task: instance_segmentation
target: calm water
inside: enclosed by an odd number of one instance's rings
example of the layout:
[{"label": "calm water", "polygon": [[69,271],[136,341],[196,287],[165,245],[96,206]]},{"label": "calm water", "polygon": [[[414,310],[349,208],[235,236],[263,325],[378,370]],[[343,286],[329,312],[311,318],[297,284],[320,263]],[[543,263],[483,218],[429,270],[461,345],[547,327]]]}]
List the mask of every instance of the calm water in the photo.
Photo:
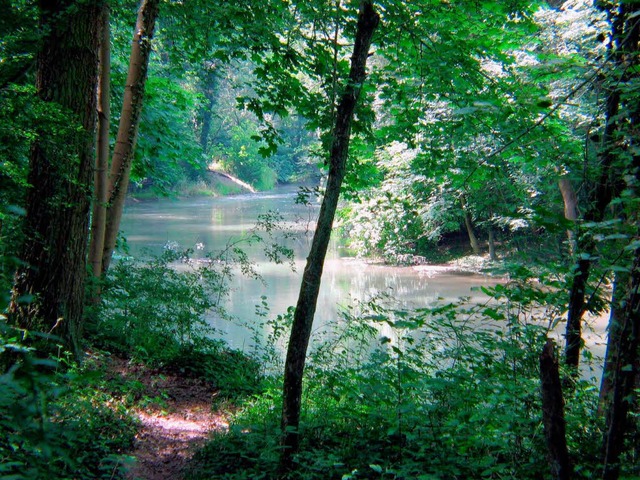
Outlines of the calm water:
[{"label": "calm water", "polygon": [[[239,324],[258,324],[261,320],[256,314],[256,307],[266,296],[269,307],[268,319],[284,313],[289,306],[295,305],[300,285],[300,278],[310,243],[317,207],[308,207],[295,204],[296,188],[283,188],[273,192],[217,198],[167,199],[154,201],[131,203],[126,207],[121,227],[128,242],[131,255],[142,256],[146,249],[158,254],[168,242],[196,250],[196,254],[207,251],[217,251],[247,235],[254,227],[259,215],[272,211],[278,211],[287,230],[295,235],[285,242],[295,253],[296,272],[286,265],[276,265],[266,260],[259,246],[244,246],[263,278],[264,283],[237,275],[234,279],[226,308],[238,321],[230,322],[214,318],[208,319],[229,343],[238,348],[246,348],[251,342],[249,329]],[[368,264],[360,260],[344,256],[343,250],[333,242],[325,267],[314,326],[318,327],[336,319],[339,309],[378,294],[390,294],[398,304],[407,307],[424,307],[440,299],[452,301],[464,296],[471,297],[471,301],[483,301],[487,298],[474,287],[496,284],[498,280],[490,277],[439,271],[435,269],[380,266]],[[598,354],[602,352],[603,320],[596,321],[596,333],[588,338],[588,342]]]}]

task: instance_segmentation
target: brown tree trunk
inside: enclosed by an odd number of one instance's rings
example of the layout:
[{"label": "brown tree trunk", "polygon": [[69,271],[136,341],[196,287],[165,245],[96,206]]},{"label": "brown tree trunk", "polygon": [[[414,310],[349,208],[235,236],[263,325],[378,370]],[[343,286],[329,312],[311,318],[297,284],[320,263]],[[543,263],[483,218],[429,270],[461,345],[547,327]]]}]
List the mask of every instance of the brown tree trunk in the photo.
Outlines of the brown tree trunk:
[{"label": "brown tree trunk", "polygon": [[466,198],[463,193],[460,197],[460,201],[463,212],[465,225],[468,235],[471,247],[474,255],[481,255],[481,251],[478,240],[475,234],[471,217],[468,211],[467,206]]},{"label": "brown tree trunk", "polygon": [[564,403],[558,365],[555,355],[553,340],[548,339],[540,356],[540,370],[543,420],[544,429],[547,446],[550,469],[554,480],[567,480],[571,478],[572,469],[566,441],[566,430],[564,412]]},{"label": "brown tree trunk", "polygon": [[[578,219],[578,201],[576,193],[570,180],[566,177],[561,177],[558,182],[563,199],[564,207],[564,215],[566,219],[571,221],[575,224]],[[576,251],[577,245],[576,233],[574,227],[567,230],[567,236],[569,248],[569,252],[572,258]]]},{"label": "brown tree trunk", "polygon": [[634,390],[636,377],[638,373],[638,359],[640,343],[640,249],[636,249],[631,279],[623,311],[620,316],[620,323],[614,331],[609,334],[609,348],[613,348],[617,354],[615,358],[610,360],[607,373],[610,383],[609,399],[605,420],[605,431],[603,443],[603,480],[615,480],[619,477],[620,466],[619,461],[624,445],[624,438],[629,429],[629,413],[634,403]]},{"label": "brown tree trunk", "polygon": [[41,100],[57,106],[58,118],[52,118],[53,124],[40,129],[38,137],[31,150],[28,179],[29,188],[24,229],[25,239],[20,258],[26,263],[17,270],[10,311],[13,320],[19,327],[31,330],[50,332],[60,336],[79,356],[83,314],[88,228],[94,159],[99,30],[99,3],[64,0],[52,1],[40,0],[39,4],[41,31],[46,32],[38,57],[36,83],[37,93]]},{"label": "brown tree trunk", "polygon": [[[624,448],[626,435],[632,432],[633,423],[630,413],[637,404],[636,384],[640,369],[640,248],[635,247],[630,273],[617,278],[622,283],[616,286],[619,291],[615,294],[612,316],[614,323],[610,329],[607,350],[607,362],[603,376],[603,382],[605,406],[605,429],[602,452],[603,480],[617,480],[620,472],[620,457]],[[640,25],[638,18],[640,7],[638,2],[620,2],[616,12],[608,11],[613,27],[613,37],[617,50],[616,64],[622,73],[621,77],[615,79],[615,86],[621,113],[615,140],[609,146],[607,154],[618,162],[627,183],[627,192],[633,192],[629,212],[636,229],[635,244],[640,240],[640,226],[638,222],[637,203],[640,180],[640,157],[638,153],[638,129],[640,122],[640,99],[636,93],[628,93],[629,85],[637,84],[639,57]],[[636,181],[628,181],[634,174]]]},{"label": "brown tree trunk", "polygon": [[598,412],[602,415],[606,412],[610,405],[615,373],[615,367],[618,361],[619,338],[621,335],[621,328],[623,324],[624,305],[628,292],[630,277],[628,273],[624,272],[616,272],[613,288],[608,327],[608,339],[599,395],[599,403]]},{"label": "brown tree trunk", "polygon": [[[629,14],[639,6],[630,4],[621,6],[618,13],[609,12],[612,23],[612,60],[624,74],[617,82],[612,81],[606,92],[605,126],[600,149],[598,153],[598,161],[600,165],[600,175],[589,199],[589,206],[583,220],[590,223],[603,221],[606,209],[614,198],[619,195],[623,172],[620,167],[620,145],[618,141],[618,133],[620,128],[621,84],[631,80],[631,75],[638,75],[625,63],[638,61],[633,55],[638,52],[638,26],[635,18],[628,19]],[[581,331],[582,318],[586,309],[585,298],[591,265],[591,256],[595,251],[595,243],[588,231],[578,239],[577,253],[581,255],[576,266],[571,287],[567,318],[565,360],[566,365],[577,373],[579,364],[580,352],[582,346]]]},{"label": "brown tree trunk", "polygon": [[140,115],[142,109],[144,92],[155,22],[159,11],[159,0],[143,0],[139,9],[132,46],[121,115],[118,132],[114,149],[109,179],[109,189],[104,248],[102,260],[102,272],[106,272],[110,263],[115,247],[126,196],[137,138]]},{"label": "brown tree trunk", "polygon": [[91,230],[91,238],[89,250],[89,262],[92,274],[96,279],[100,277],[102,272],[102,261],[106,223],[106,216],[108,189],[107,176],[109,157],[110,96],[110,28],[109,23],[110,17],[109,6],[106,1],[102,8],[101,23],[101,33],[99,57],[100,61],[100,71],[98,83],[98,125],[96,161],[94,176],[94,184],[95,188]]},{"label": "brown tree trunk", "polygon": [[351,59],[350,73],[338,106],[332,146],[327,184],[314,236],[304,272],[290,336],[285,364],[283,393],[282,430],[282,443],[283,447],[280,466],[283,471],[290,469],[292,455],[298,451],[300,435],[299,430],[303,375],[307,351],[317,300],[325,258],[342,183],[345,173],[353,114],[366,74],[366,62],[373,34],[379,22],[379,16],[375,11],[371,0],[363,0],[360,4],[354,49]]}]

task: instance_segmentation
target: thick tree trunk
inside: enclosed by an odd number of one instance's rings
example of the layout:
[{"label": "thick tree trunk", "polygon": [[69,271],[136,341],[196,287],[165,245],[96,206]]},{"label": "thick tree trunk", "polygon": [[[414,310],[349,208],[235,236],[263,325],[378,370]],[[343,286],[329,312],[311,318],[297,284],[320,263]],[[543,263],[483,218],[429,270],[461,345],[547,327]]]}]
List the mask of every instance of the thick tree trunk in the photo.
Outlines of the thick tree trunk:
[{"label": "thick tree trunk", "polygon": [[[632,431],[633,422],[630,413],[637,404],[636,384],[640,370],[640,248],[635,248],[630,273],[618,277],[612,314],[613,323],[610,328],[607,350],[607,361],[603,375],[603,390],[601,394],[605,401],[605,429],[602,452],[603,480],[617,480],[620,472],[620,459],[625,443],[625,436]],[[617,65],[622,73],[620,78],[615,79],[615,87],[621,112],[615,144],[610,144],[607,154],[618,162],[622,171],[621,176],[627,180],[627,191],[633,193],[629,216],[635,224],[636,232],[635,243],[640,240],[640,228],[636,203],[640,189],[640,157],[638,153],[638,127],[640,123],[640,100],[636,93],[629,93],[628,86],[637,83],[639,58],[640,24],[638,17],[640,6],[638,2],[621,2],[616,12],[609,11],[613,27],[613,36],[617,49]],[[635,175],[635,181],[628,182]]]},{"label": "thick tree trunk", "polygon": [[[575,224],[578,219],[578,201],[576,193],[569,178],[565,177],[561,177],[558,182],[563,199],[564,207],[564,215],[566,219],[571,221]],[[575,228],[575,226],[567,230],[567,236],[570,256],[575,254],[577,247],[577,242]]]},{"label": "thick tree trunk", "polygon": [[614,349],[617,354],[615,358],[610,359],[607,373],[610,384],[609,398],[605,421],[605,431],[603,443],[603,480],[616,480],[619,475],[620,466],[619,462],[624,444],[624,438],[629,429],[629,413],[634,403],[634,389],[638,368],[640,340],[640,249],[636,249],[631,279],[623,311],[620,315],[620,323],[615,330],[609,333],[609,348]]},{"label": "thick tree trunk", "polygon": [[159,0],[143,0],[139,10],[133,39],[128,73],[126,81],[123,104],[109,178],[109,192],[104,247],[102,262],[102,272],[106,272],[110,263],[115,247],[126,196],[137,138],[140,115],[143,103],[144,90],[147,77],[148,63],[151,52],[151,42],[159,9]]},{"label": "thick tree trunk", "polygon": [[284,472],[290,468],[292,455],[299,450],[299,429],[302,389],[302,381],[307,351],[317,300],[325,258],[342,183],[345,173],[353,114],[366,74],[366,62],[373,34],[379,22],[379,17],[370,0],[362,0],[360,5],[354,49],[351,60],[350,73],[338,106],[333,142],[331,149],[329,172],[326,189],[306,266],[304,271],[285,362],[283,397],[282,428],[282,445],[281,468]]},{"label": "thick tree trunk", "polygon": [[89,252],[89,261],[92,275],[96,278],[100,278],[102,271],[102,261],[106,223],[106,215],[108,190],[107,175],[109,159],[110,95],[110,30],[109,21],[110,17],[109,6],[105,1],[102,11],[101,21],[100,70],[98,85],[98,127],[96,165],[94,175],[94,184],[95,188],[91,230],[91,238]]},{"label": "thick tree trunk", "polygon": [[474,255],[481,255],[481,251],[478,240],[475,234],[472,220],[467,208],[467,204],[465,195],[463,193],[460,197],[460,201],[463,212],[465,225],[468,235],[471,247]]},{"label": "thick tree trunk", "polygon": [[550,469],[554,480],[567,480],[571,478],[572,469],[566,441],[566,430],[564,412],[564,403],[558,365],[555,354],[553,341],[548,339],[540,357],[540,370],[543,420],[544,429],[547,446]]},{"label": "thick tree trunk", "polygon": [[40,129],[37,140],[31,150],[28,180],[29,188],[24,229],[25,241],[21,256],[25,264],[17,271],[10,310],[13,320],[22,328],[58,334],[79,355],[83,313],[88,229],[94,159],[99,30],[99,3],[63,0],[53,1],[41,0],[39,4],[41,16],[41,31],[47,32],[37,62],[36,88],[39,99],[59,106],[60,117],[65,119]]}]

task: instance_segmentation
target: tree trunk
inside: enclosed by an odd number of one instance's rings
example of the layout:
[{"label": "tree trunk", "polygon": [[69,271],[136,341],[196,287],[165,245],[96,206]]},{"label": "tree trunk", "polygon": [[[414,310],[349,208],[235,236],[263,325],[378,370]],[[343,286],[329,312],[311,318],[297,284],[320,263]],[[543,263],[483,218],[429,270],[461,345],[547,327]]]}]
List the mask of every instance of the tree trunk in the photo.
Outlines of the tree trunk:
[{"label": "tree trunk", "polygon": [[[625,437],[632,429],[633,421],[629,414],[637,403],[636,384],[640,369],[640,248],[635,248],[629,274],[617,277],[621,284],[616,286],[612,316],[615,323],[610,327],[607,351],[607,362],[603,376],[604,397],[606,406],[604,434],[602,452],[603,480],[617,480],[620,472],[620,459],[625,443]],[[620,3],[617,12],[609,11],[614,34],[613,38],[617,48],[616,64],[622,73],[621,77],[615,79],[615,86],[621,113],[619,122],[620,127],[616,134],[616,142],[609,145],[607,154],[618,162],[623,170],[620,176],[625,176],[627,192],[633,192],[628,210],[636,228],[635,244],[640,240],[640,226],[638,222],[637,203],[640,180],[640,157],[638,153],[638,129],[640,122],[640,100],[637,94],[628,92],[629,85],[637,83],[639,58],[640,24],[638,20],[640,5],[636,2]],[[635,181],[627,181],[635,175]]]},{"label": "tree trunk", "polygon": [[209,140],[211,129],[212,112],[216,99],[216,92],[217,70],[215,63],[205,66],[206,70],[204,84],[202,90],[203,95],[206,101],[204,105],[201,109],[201,128],[199,141],[203,152],[206,154],[209,148]]},{"label": "tree trunk", "polygon": [[[619,7],[619,12],[608,11],[612,26],[611,58],[620,71],[624,72],[621,78],[611,82],[606,91],[605,126],[598,155],[598,160],[601,169],[599,178],[590,196],[588,209],[584,217],[585,221],[590,223],[603,221],[606,210],[613,198],[617,197],[623,184],[623,173],[619,159],[621,146],[619,140],[621,96],[625,84],[638,74],[629,64],[638,62],[636,55],[638,50],[638,27],[637,20],[633,15],[638,8],[638,4],[624,4]],[[582,343],[581,334],[581,324],[583,315],[586,309],[585,300],[586,291],[591,265],[591,256],[595,251],[595,243],[589,232],[585,232],[578,240],[577,253],[583,254],[577,263],[571,287],[566,332],[565,364],[577,374]],[[606,7],[612,9],[613,5]]]},{"label": "tree trunk", "polygon": [[[571,221],[575,224],[578,219],[578,201],[576,193],[570,180],[566,177],[561,177],[558,182],[563,199],[564,207],[564,215],[566,219]],[[573,257],[576,252],[577,246],[576,233],[574,227],[567,230],[567,236],[570,255]]]},{"label": "tree trunk", "polygon": [[616,358],[609,362],[608,373],[610,384],[609,400],[605,420],[605,432],[603,442],[603,480],[616,480],[619,475],[620,466],[619,461],[624,445],[624,438],[629,429],[630,418],[629,414],[635,398],[634,391],[635,381],[638,374],[638,358],[640,342],[640,249],[636,249],[628,292],[623,311],[620,316],[620,325],[609,334],[609,348],[614,349],[617,354]]},{"label": "tree trunk", "polygon": [[99,54],[100,66],[100,72],[98,82],[98,127],[96,165],[94,176],[94,184],[95,188],[91,230],[91,238],[89,252],[89,262],[92,274],[96,279],[101,277],[102,269],[102,261],[106,223],[106,216],[108,189],[107,176],[109,157],[110,96],[110,27],[109,22],[110,18],[109,5],[105,2],[102,9],[101,24],[101,41]]},{"label": "tree trunk", "polygon": [[379,16],[375,11],[371,0],[363,0],[360,4],[354,49],[351,59],[350,73],[338,106],[336,121],[330,156],[330,163],[327,184],[315,232],[303,276],[292,327],[285,364],[283,393],[282,430],[282,443],[283,447],[280,466],[283,471],[290,470],[292,455],[298,451],[300,435],[299,430],[303,375],[307,351],[317,300],[324,263],[342,182],[345,174],[353,114],[366,74],[366,62],[373,33],[379,22]]},{"label": "tree trunk", "polygon": [[143,103],[143,99],[155,22],[159,11],[159,0],[143,0],[139,10],[133,39],[128,73],[126,81],[123,104],[109,178],[109,192],[104,247],[102,262],[102,272],[106,272],[110,263],[115,247],[129,182],[131,168],[136,144],[139,121]]},{"label": "tree trunk", "polygon": [[464,194],[460,195],[460,201],[463,212],[465,225],[468,235],[471,247],[473,251],[474,255],[481,255],[481,251],[478,240],[475,234],[471,217],[468,211],[467,206],[466,198]]},{"label": "tree trunk", "polygon": [[497,261],[497,257],[495,247],[495,235],[493,227],[489,224],[488,231],[488,237],[489,255],[490,261],[494,262]]},{"label": "tree trunk", "polygon": [[42,101],[57,105],[57,118],[51,118],[52,124],[39,129],[38,137],[31,150],[28,179],[29,187],[24,228],[25,240],[21,255],[24,265],[17,270],[10,311],[13,320],[21,328],[58,334],[79,356],[83,314],[88,228],[94,159],[99,30],[99,3],[64,0],[52,1],[40,0],[39,4],[41,29],[46,35],[38,55],[36,85],[38,95]]},{"label": "tree trunk", "polygon": [[[583,345],[581,333],[582,320],[586,306],[585,301],[586,290],[592,261],[588,258],[581,258],[575,267],[573,275],[569,298],[567,322],[565,336],[565,364],[571,368],[573,372],[577,374],[580,361],[580,353]],[[586,256],[594,251],[593,243],[589,241],[589,244],[583,246],[582,250]]]},{"label": "tree trunk", "polygon": [[602,415],[606,412],[610,405],[615,373],[615,367],[618,361],[618,356],[619,339],[623,322],[624,305],[628,292],[630,277],[628,273],[624,272],[616,272],[614,281],[608,328],[608,339],[599,395],[599,403],[598,412]]},{"label": "tree trunk", "polygon": [[554,344],[552,340],[548,339],[540,357],[540,368],[542,403],[543,423],[548,452],[549,463],[553,480],[567,480],[571,478],[572,469],[566,441],[566,430],[564,412],[564,403],[560,378],[559,374],[558,363],[555,357]]}]

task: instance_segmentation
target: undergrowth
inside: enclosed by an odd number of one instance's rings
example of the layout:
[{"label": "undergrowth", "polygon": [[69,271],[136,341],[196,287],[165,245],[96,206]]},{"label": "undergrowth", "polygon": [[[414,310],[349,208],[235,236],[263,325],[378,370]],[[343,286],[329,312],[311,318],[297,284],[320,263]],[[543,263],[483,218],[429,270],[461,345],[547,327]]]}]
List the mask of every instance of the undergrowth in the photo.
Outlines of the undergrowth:
[{"label": "undergrowth", "polygon": [[[301,427],[302,446],[285,478],[278,469],[282,384],[273,376],[265,392],[255,396],[236,415],[228,432],[215,435],[196,457],[187,479],[263,479],[280,478],[303,479],[449,479],[464,478],[523,479],[546,478],[549,474],[541,415],[538,364],[539,354],[548,334],[557,299],[543,294],[546,287],[525,282],[486,290],[490,297],[484,305],[469,306],[467,300],[411,311],[383,306],[376,300],[344,312],[340,321],[322,331],[307,363]],[[566,395],[566,415],[569,447],[576,461],[576,478],[592,478],[602,434],[597,417],[597,390],[590,381],[577,381]],[[544,309],[540,302],[546,299],[550,302]]]},{"label": "undergrowth", "polygon": [[0,378],[0,479],[110,479],[123,478],[131,458],[126,454],[132,447],[138,424],[121,401],[107,392],[94,388],[94,376],[89,369],[73,367],[63,359],[43,359],[36,357],[34,353],[20,346],[18,337],[4,329],[0,351],[2,355],[11,355],[14,363]]}]

